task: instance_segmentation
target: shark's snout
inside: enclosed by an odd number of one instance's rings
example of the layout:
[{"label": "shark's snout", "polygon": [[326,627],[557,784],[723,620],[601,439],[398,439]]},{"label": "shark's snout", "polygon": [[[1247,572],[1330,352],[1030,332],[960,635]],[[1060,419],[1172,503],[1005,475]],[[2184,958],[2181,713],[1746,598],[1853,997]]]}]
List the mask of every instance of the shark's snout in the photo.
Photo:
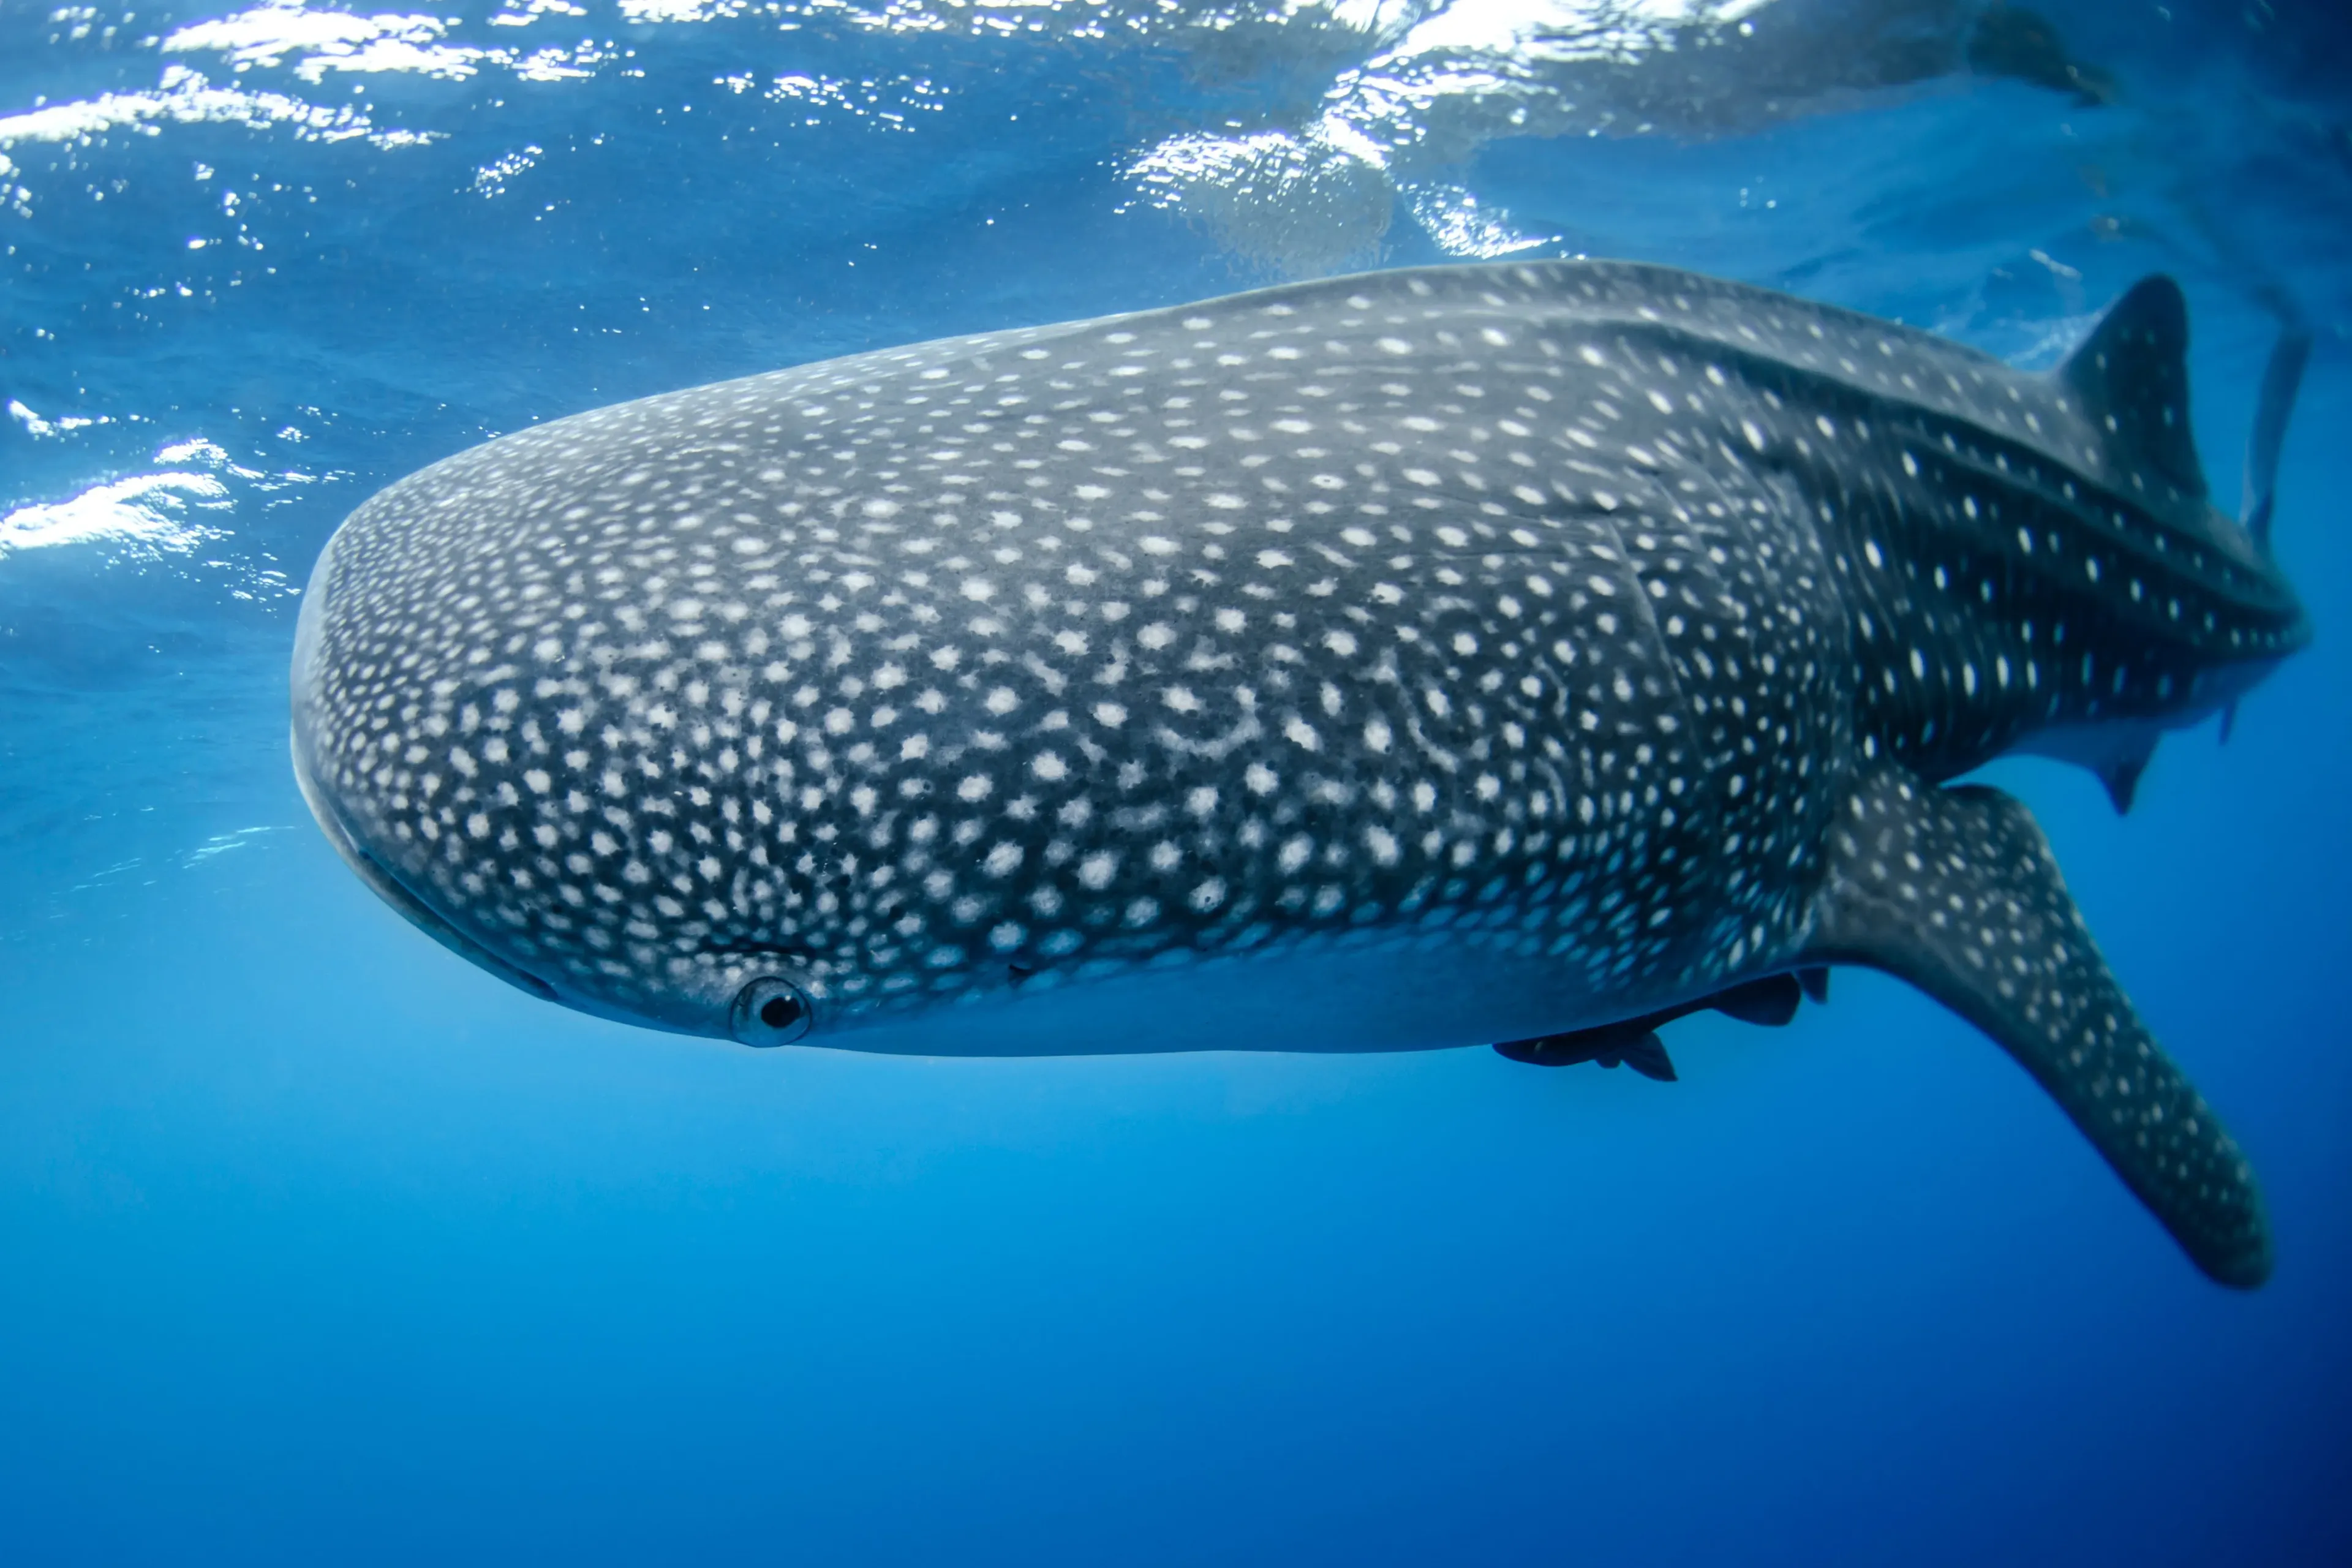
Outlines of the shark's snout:
[{"label": "shark's snout", "polygon": [[483,969],[543,1000],[562,1000],[554,985],[502,957],[446,918],[404,881],[354,828],[353,817],[340,791],[322,781],[319,755],[322,664],[327,641],[325,631],[334,593],[336,540],[331,540],[316,563],[299,619],[290,679],[292,767],[305,801],[326,838],[348,866],[385,902],[440,943]]},{"label": "shark's snout", "polygon": [[[430,667],[432,658],[357,587],[343,562],[350,550],[369,548],[365,513],[330,542],[315,566],[299,618],[290,675],[291,753],[298,784],[329,843],[374,893],[427,935],[478,967],[536,997],[625,1023],[769,1047],[802,1039],[819,1021],[822,986],[776,950],[683,939],[671,946],[657,989],[602,983],[593,965],[548,963],[535,949],[532,929],[502,929],[485,872],[474,862],[484,845],[501,841],[479,810],[479,794],[463,782],[467,740],[487,756],[507,755],[502,716],[480,719],[461,707],[456,725],[415,712],[435,688],[414,672]],[[436,731],[482,728],[456,745],[391,747],[376,737],[419,723]],[[527,891],[556,862],[506,867],[504,880]],[[529,721],[514,728],[518,748],[537,743],[538,729]],[[547,929],[559,930],[569,918],[560,907],[539,917]],[[583,795],[572,790],[562,805],[587,809]]]}]

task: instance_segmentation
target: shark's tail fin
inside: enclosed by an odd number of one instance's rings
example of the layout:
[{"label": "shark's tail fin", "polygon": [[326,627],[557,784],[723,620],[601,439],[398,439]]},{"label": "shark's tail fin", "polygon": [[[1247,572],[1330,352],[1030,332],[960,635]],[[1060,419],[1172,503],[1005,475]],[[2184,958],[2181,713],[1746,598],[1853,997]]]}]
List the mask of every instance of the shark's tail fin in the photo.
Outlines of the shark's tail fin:
[{"label": "shark's tail fin", "polygon": [[2299,320],[2289,319],[2283,326],[2269,360],[2262,385],[2256,418],[2250,437],[2245,468],[2242,522],[2251,536],[2266,548],[2270,538],[2277,470],[2284,437],[2313,344],[2312,333]]},{"label": "shark's tail fin", "polygon": [[[2270,549],[2278,467],[2284,436],[2313,344],[2313,335],[2292,307],[2283,310],[2282,327],[2265,368],[2255,420],[2250,434],[2244,473],[2241,521],[2246,531],[2265,552]],[[2220,740],[2226,744],[2233,730],[2238,703],[2233,700],[2224,707],[2220,722]]]}]

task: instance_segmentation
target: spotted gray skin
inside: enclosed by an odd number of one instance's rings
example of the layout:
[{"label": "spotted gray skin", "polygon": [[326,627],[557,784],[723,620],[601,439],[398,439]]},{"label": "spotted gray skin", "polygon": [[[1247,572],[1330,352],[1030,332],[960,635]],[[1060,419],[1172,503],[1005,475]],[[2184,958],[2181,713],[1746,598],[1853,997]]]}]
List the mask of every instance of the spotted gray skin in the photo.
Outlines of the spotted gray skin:
[{"label": "spotted gray skin", "polygon": [[520,985],[587,1012],[690,1034],[940,1054],[1438,1047],[1525,1038],[1627,1018],[1825,961],[1903,973],[1984,1027],[2040,1078],[2208,1273],[2250,1285],[2268,1272],[2268,1235],[2246,1163],[2115,987],[2021,805],[1943,783],[2007,751],[2037,747],[2096,766],[2123,801],[2155,735],[2229,703],[2307,637],[2303,613],[2263,549],[2209,503],[2188,430],[2184,310],[2168,280],[2143,283],[2059,374],[2033,376],[1923,333],[1748,287],[1640,265],[1557,263],[1424,268],[1285,287],[1186,307],[876,353],[603,408],[467,450],[384,489],[352,515],[315,570],[294,660],[296,768],[327,834],[376,890],[449,946]]}]

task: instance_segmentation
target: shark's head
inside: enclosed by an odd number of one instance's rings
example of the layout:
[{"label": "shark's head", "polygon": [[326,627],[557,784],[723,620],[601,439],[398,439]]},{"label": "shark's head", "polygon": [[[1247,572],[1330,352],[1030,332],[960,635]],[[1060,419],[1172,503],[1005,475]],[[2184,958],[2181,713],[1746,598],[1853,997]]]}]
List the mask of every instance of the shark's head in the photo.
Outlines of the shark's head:
[{"label": "shark's head", "polygon": [[[1243,485],[1280,482],[1322,509],[1340,458],[1306,439],[1306,418],[1266,409],[1266,434],[1300,448],[1263,468],[1255,426],[1227,438],[1220,393],[1308,400],[1348,370],[1399,437],[1444,448],[1466,441],[1428,386],[1451,359],[1410,360],[1387,318],[1355,324],[1378,368],[1333,363],[1336,324],[1263,300],[891,351],[602,409],[489,442],[403,479],[359,507],[320,557],[305,603],[292,680],[294,763],[327,836],[376,892],[447,947],[532,994],[623,1022],[761,1045],[906,1031],[959,1053],[1021,1050],[1042,1013],[1079,1008],[1113,975],[1150,989],[1201,954],[1252,953],[1301,933],[1360,931],[1377,910],[1525,880],[1526,832],[1503,833],[1536,786],[1500,801],[1509,765],[1462,766],[1476,747],[1536,744],[1502,710],[1534,717],[1526,646],[1446,624],[1443,655],[1463,694],[1375,710],[1400,684],[1340,690],[1352,668],[1386,652],[1371,617],[1401,603],[1394,541],[1336,521],[1328,544],[1235,526]],[[1358,1033],[1445,1038],[1445,993],[1430,989]],[[1204,1013],[1177,999],[1165,1030],[1150,1006],[1117,1037],[1201,1045]],[[1230,331],[1269,367],[1253,381],[1192,356],[1202,334]],[[1452,773],[1385,776],[1415,735],[1462,752]],[[1476,564],[1486,546],[1450,522],[1405,536]],[[1207,427],[1225,441],[1225,468],[1196,461]],[[1105,452],[1159,440],[1155,469]],[[1317,309],[1358,318],[1346,289]],[[1381,286],[1421,310],[1414,279]],[[1333,592],[1347,550],[1357,590]],[[1297,338],[1257,342],[1263,320]]]},{"label": "shark's head", "polygon": [[[579,671],[548,668],[539,630],[567,627],[562,555],[543,553],[542,501],[562,500],[569,437],[593,445],[611,410],[463,454],[386,489],[354,512],[318,560],[299,617],[292,674],[292,753],[299,786],[328,839],[373,891],[449,950],[535,996],[634,1025],[765,1046],[799,1040],[889,978],[844,965],[836,881],[857,862],[819,798],[795,829],[803,854],[765,855],[758,909],[745,907],[744,889],[708,878],[713,847],[741,868],[725,841],[755,831],[773,843],[773,806],[744,787],[785,718],[734,700],[730,665],[698,668],[691,644],[648,687],[640,710],[668,744],[631,748],[628,766],[609,765],[612,735],[581,732]],[[641,651],[700,628],[675,613],[689,600],[662,589],[693,580],[691,535],[654,548],[684,557],[669,572],[632,570],[628,595],[598,605],[615,630],[633,627]],[[598,920],[624,892],[662,925]],[[624,840],[642,853],[610,854]]]}]

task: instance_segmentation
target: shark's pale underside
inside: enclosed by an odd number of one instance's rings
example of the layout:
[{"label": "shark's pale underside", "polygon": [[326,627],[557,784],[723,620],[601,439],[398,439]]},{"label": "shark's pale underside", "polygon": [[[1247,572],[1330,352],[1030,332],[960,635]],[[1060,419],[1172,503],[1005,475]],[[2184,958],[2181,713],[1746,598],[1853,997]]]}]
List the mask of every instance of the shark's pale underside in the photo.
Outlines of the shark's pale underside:
[{"label": "shark's pale underside", "polygon": [[2205,1271],[2241,1287],[2266,1277],[2272,1247],[2246,1160],[2144,1026],[2095,948],[2026,808],[1997,790],[1947,782],[2008,751],[2042,751],[2092,765],[2123,805],[2159,732],[2226,708],[2309,635],[2263,540],[2211,505],[2189,429],[2183,300],[2168,279],[2142,282],[2055,374],[2032,375],[1916,330],[1653,266],[1568,262],[1402,270],[1274,289],[1171,310],[919,344],[591,411],[461,452],[383,490],[347,521],[315,569],[294,657],[294,756],[326,834],[376,891],[454,950],[533,993],[594,1014],[694,1035],[946,1055],[1193,1049],[1384,1050],[1496,1043],[1523,1061],[1602,1060],[1672,1076],[1654,1026],[1697,1006],[1782,1022],[1831,963],[1870,964],[1910,981],[1984,1029],[2042,1083]]}]

